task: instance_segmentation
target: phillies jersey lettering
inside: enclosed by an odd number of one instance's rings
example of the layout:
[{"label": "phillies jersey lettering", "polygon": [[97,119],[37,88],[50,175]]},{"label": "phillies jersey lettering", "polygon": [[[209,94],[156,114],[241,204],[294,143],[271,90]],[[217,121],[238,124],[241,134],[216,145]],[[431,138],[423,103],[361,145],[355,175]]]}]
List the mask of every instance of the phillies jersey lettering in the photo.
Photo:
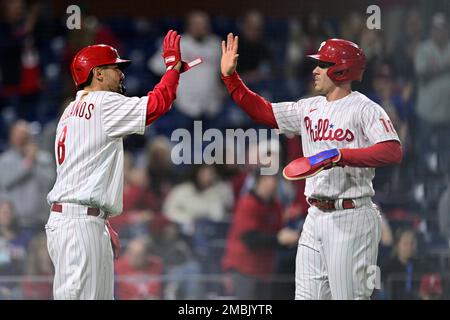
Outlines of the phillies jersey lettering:
[{"label": "phillies jersey lettering", "polygon": [[[335,101],[328,101],[323,95],[300,100],[296,102],[273,103],[272,106],[280,133],[292,133],[301,135],[304,156],[310,156],[332,148],[364,148],[383,141],[394,140],[400,141],[387,114],[380,106],[357,91],[353,91],[345,97]],[[306,179],[305,195],[314,198],[356,198],[374,195],[372,182],[375,172],[374,168],[336,167],[328,170],[324,170],[315,176]]]},{"label": "phillies jersey lettering", "polygon": [[48,195],[47,199],[49,203],[70,203],[96,207],[115,215],[119,214],[122,210],[123,178],[123,144],[122,137],[132,134],[144,134],[147,104],[148,100],[147,96],[141,98],[135,97],[129,98],[117,93],[104,91],[89,92],[81,90],[77,94],[76,99],[69,104],[61,117],[57,127],[55,146],[55,155],[57,166],[57,178],[54,186]]},{"label": "phillies jersey lettering", "polygon": [[334,140],[341,141],[345,140],[350,142],[354,140],[354,135],[352,131],[348,129],[344,130],[340,128],[334,130],[334,125],[330,123],[329,119],[319,119],[317,123],[314,127],[314,129],[311,127],[313,126],[312,121],[307,115],[304,120],[306,129],[306,131],[310,136],[313,141],[331,140],[332,141]]}]

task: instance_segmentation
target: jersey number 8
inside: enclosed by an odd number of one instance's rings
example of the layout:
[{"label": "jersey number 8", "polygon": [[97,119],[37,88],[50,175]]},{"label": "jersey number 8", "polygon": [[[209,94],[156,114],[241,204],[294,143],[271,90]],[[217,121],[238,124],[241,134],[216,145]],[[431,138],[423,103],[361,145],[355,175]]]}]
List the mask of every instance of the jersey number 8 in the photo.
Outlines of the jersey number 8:
[{"label": "jersey number 8", "polygon": [[64,162],[65,158],[65,143],[67,131],[67,127],[66,125],[63,129],[58,141],[57,152],[57,156],[59,165],[60,165]]}]

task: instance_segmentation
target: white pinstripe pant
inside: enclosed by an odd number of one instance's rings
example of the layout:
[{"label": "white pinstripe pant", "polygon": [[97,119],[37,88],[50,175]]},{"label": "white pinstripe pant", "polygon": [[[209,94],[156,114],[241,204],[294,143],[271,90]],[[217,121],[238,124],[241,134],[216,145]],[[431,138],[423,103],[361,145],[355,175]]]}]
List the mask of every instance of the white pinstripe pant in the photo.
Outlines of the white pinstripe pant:
[{"label": "white pinstripe pant", "polygon": [[[53,299],[58,300],[112,300],[114,283],[113,253],[109,234],[105,225],[105,220],[101,218],[79,213],[61,213],[51,212],[46,228],[48,250],[55,269],[55,274],[53,286]],[[86,212],[85,207],[82,211]]]},{"label": "white pinstripe pant", "polygon": [[376,206],[372,204],[367,204],[359,208],[333,211],[322,211],[313,205],[309,208],[308,213],[299,242],[296,260],[296,286],[295,299],[321,300],[332,299],[369,299],[373,291],[368,282],[369,274],[366,268],[376,265],[379,243],[381,235],[381,217]]}]

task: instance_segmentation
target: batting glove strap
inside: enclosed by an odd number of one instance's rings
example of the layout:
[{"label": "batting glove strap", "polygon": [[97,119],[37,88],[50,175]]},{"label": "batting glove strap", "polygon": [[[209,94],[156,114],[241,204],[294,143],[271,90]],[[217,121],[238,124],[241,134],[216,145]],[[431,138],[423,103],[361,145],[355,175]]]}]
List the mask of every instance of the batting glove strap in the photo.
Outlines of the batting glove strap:
[{"label": "batting glove strap", "polygon": [[184,61],[182,61],[182,65],[180,70],[180,74],[181,73],[185,72],[197,66],[203,62],[203,58],[199,57],[197,57],[197,58],[188,63]]}]

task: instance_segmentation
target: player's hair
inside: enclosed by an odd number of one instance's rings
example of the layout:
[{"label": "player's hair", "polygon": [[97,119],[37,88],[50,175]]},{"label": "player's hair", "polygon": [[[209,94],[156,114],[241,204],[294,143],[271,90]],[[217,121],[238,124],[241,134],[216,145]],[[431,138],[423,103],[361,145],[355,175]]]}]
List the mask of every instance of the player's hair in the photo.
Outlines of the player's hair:
[{"label": "player's hair", "polygon": [[86,81],[86,82],[83,83],[78,86],[79,89],[84,89],[85,87],[90,85],[92,81],[93,77],[93,70],[92,70],[89,75]]}]

